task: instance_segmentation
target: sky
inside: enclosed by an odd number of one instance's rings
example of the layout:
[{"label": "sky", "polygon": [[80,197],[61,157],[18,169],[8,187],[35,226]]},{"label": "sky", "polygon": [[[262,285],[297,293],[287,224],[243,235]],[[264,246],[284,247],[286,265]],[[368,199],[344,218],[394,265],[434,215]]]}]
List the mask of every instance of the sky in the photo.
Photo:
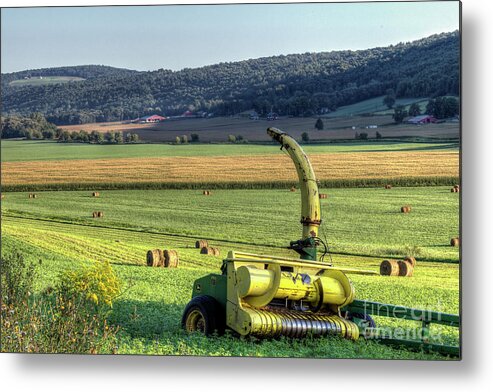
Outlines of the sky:
[{"label": "sky", "polygon": [[341,50],[353,50],[370,48],[410,41],[437,33],[459,30],[459,1],[432,1],[427,2],[341,3],[256,4],[159,6],[54,7],[22,8],[1,8],[1,72],[6,73],[29,69],[86,64],[99,64],[144,71],[162,68],[176,70],[224,62],[284,54]]}]

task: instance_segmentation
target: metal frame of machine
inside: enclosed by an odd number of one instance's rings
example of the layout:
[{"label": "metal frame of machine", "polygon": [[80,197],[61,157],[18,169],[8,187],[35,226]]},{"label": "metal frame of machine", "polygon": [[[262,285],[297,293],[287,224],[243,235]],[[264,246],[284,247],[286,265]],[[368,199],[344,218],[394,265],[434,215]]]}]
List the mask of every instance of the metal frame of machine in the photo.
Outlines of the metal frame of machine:
[{"label": "metal frame of machine", "polygon": [[[355,289],[346,274],[378,274],[373,271],[337,268],[325,262],[317,261],[317,247],[322,242],[318,236],[321,219],[318,185],[313,169],[308,158],[299,145],[292,137],[273,127],[266,131],[291,157],[298,173],[301,196],[301,222],[303,226],[302,239],[291,241],[288,248],[297,252],[300,258],[289,258],[230,251],[221,268],[221,274],[211,274],[195,280],[192,292],[192,299],[186,307],[182,319],[182,326],[188,331],[200,331],[206,334],[223,333],[227,327],[242,336],[273,337],[284,336],[300,338],[309,335],[313,336],[334,335],[355,340],[361,337],[373,339],[383,343],[401,345],[414,349],[439,352],[451,356],[460,356],[460,347],[431,343],[429,331],[432,323],[460,328],[460,316],[356,299]],[[409,339],[397,338],[377,328],[371,315],[419,321],[421,326],[418,332],[419,339]]]}]

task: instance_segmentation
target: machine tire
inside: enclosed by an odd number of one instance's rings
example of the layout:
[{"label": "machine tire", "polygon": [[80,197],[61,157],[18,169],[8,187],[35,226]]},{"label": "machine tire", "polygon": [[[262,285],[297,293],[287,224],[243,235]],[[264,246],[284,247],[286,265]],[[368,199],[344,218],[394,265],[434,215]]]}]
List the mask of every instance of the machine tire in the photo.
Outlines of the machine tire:
[{"label": "machine tire", "polygon": [[376,326],[374,319],[369,315],[367,314],[359,313],[355,313],[349,312],[348,316],[347,318],[351,321],[355,318],[364,319],[364,320],[369,322],[368,326],[371,328],[375,328]]},{"label": "machine tire", "polygon": [[202,332],[207,336],[211,335],[215,332],[220,335],[224,333],[225,327],[225,317],[224,312],[216,299],[207,295],[201,295],[192,299],[187,305],[184,311],[181,322],[182,328],[189,332]]}]

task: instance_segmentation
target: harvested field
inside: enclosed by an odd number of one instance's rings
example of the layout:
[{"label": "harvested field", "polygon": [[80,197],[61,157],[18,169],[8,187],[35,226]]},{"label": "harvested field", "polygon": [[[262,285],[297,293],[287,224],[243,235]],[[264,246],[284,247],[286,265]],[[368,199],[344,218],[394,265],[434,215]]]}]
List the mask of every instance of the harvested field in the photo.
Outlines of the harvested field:
[{"label": "harvested field", "polygon": [[[211,183],[257,183],[277,181],[297,181],[296,174],[289,157],[282,154],[253,156],[178,157],[155,158],[151,160],[142,158],[47,161],[4,162],[2,169],[2,185],[57,184],[140,183],[144,182],[173,183],[199,183],[206,179]],[[312,154],[310,158],[317,174],[319,180],[371,179],[391,179],[413,177],[453,177],[459,175],[459,153],[452,151],[397,151],[390,154],[383,152],[368,152],[337,154]]]},{"label": "harvested field", "polygon": [[[459,123],[450,122],[439,124],[430,124],[418,126],[410,124],[394,124],[390,114],[370,117],[350,116],[346,117],[324,118],[324,130],[317,130],[313,127],[317,118],[292,118],[282,117],[275,121],[268,121],[264,119],[253,121],[247,118],[229,117],[220,117],[209,119],[189,119],[169,120],[155,124],[127,124],[118,122],[98,123],[64,126],[60,127],[69,131],[78,131],[82,129],[88,132],[95,130],[101,132],[117,131],[137,133],[142,140],[157,142],[173,142],[176,136],[193,133],[199,134],[201,142],[226,142],[228,134],[240,134],[249,141],[270,141],[264,129],[270,126],[276,127],[299,139],[303,132],[308,132],[311,140],[323,140],[354,139],[355,131],[368,133],[368,138],[376,138],[376,130],[384,137],[418,137],[459,138]],[[369,129],[365,127],[378,125],[378,129]]]}]

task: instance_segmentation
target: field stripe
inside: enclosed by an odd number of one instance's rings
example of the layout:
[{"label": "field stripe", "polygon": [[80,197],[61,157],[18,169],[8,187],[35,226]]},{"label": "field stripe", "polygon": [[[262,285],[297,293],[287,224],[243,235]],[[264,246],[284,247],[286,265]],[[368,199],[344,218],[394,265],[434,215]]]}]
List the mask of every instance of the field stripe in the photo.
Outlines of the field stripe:
[{"label": "field stripe", "polygon": [[[2,185],[56,184],[141,183],[226,183],[230,182],[247,183],[281,181],[297,181],[296,172],[289,157],[283,154],[271,155],[247,156],[182,157],[77,160],[22,162],[6,162],[2,164]],[[459,152],[443,151],[404,151],[389,153],[379,152],[336,154],[312,154],[310,158],[318,178],[322,180],[375,179],[396,179],[410,177],[420,178],[435,177],[457,177],[459,173]]]}]

